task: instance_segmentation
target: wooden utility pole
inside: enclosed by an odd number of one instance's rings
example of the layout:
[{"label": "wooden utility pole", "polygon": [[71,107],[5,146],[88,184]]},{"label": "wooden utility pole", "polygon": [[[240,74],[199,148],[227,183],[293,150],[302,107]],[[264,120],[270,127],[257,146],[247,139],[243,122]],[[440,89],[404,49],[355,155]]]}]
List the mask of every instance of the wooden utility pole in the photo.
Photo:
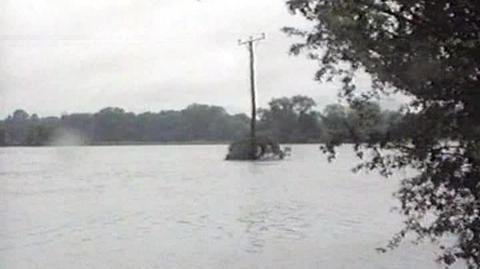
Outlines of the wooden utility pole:
[{"label": "wooden utility pole", "polygon": [[256,103],[255,80],[255,60],[254,47],[254,43],[265,39],[266,37],[264,33],[262,33],[261,36],[257,37],[250,36],[247,40],[239,40],[239,45],[246,45],[249,51],[250,61],[250,76],[251,98],[251,126],[250,130],[251,150],[250,154],[252,159],[256,159]]}]

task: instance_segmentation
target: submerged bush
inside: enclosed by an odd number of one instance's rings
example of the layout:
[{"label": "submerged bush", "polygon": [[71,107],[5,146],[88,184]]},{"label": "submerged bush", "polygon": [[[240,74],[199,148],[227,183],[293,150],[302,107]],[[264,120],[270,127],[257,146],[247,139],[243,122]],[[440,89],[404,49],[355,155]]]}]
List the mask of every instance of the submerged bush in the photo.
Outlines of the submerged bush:
[{"label": "submerged bush", "polygon": [[[282,151],[278,142],[268,137],[257,137],[254,142],[249,138],[234,142],[229,147],[229,151],[226,157],[226,160],[252,160],[275,159],[283,159],[286,155],[284,151]],[[252,146],[254,147],[252,150]]]}]

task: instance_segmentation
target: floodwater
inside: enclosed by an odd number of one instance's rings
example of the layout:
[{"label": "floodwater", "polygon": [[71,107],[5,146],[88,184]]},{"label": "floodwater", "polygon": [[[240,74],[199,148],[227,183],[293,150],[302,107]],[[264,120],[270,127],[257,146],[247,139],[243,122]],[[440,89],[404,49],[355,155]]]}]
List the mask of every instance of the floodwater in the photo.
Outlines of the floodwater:
[{"label": "floodwater", "polygon": [[291,159],[279,162],[231,162],[223,161],[228,146],[217,145],[213,146],[132,146],[110,147],[12,148],[0,148],[0,269],[59,268],[203,268],[207,269],[234,268],[289,268],[357,268],[362,269],[385,268],[442,268],[434,262],[435,248],[427,244],[416,246],[407,242],[394,251],[381,255],[374,249],[385,246],[391,235],[401,228],[401,218],[389,209],[396,204],[392,194],[398,184],[396,179],[384,179],[374,174],[352,174],[350,169],[357,161],[349,147],[341,148],[339,159],[329,164],[316,145],[293,145]]}]

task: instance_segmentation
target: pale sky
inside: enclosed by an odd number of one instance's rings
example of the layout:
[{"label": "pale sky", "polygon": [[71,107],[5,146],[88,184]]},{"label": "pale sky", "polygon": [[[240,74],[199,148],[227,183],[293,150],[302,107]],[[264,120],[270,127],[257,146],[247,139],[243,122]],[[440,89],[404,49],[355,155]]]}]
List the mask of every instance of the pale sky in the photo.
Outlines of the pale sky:
[{"label": "pale sky", "polygon": [[[268,37],[256,47],[258,100],[259,106],[265,106],[271,98],[301,94],[313,97],[320,107],[337,101],[336,84],[321,84],[313,80],[316,63],[302,57],[288,56],[289,46],[295,41],[280,31],[283,26],[308,26],[302,17],[291,15],[286,8],[285,0],[156,0],[1,0],[0,5],[0,119],[19,108],[44,116],[76,112],[95,112],[104,107],[117,106],[133,112],[156,111],[167,109],[181,109],[192,103],[203,103],[224,106],[230,113],[249,112],[248,55],[246,48],[238,45],[238,39],[265,32]],[[399,100],[388,100],[384,103],[389,107],[398,104]],[[369,88],[369,79],[363,78],[358,83]]]}]

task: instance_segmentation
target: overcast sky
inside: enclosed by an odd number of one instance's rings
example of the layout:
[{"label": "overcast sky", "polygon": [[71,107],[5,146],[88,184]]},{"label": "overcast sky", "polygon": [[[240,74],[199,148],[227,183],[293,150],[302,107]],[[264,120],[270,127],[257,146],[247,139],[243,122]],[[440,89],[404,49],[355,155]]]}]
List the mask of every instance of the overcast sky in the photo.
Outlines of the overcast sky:
[{"label": "overcast sky", "polygon": [[[247,112],[249,108],[248,55],[246,48],[238,46],[237,39],[264,32],[268,38],[257,46],[257,78],[259,105],[264,106],[273,97],[290,96],[298,94],[311,96],[320,106],[337,101],[336,92],[337,84],[321,84],[312,80],[317,64],[302,57],[288,56],[288,48],[295,40],[279,31],[284,26],[307,27],[304,19],[289,13],[283,0],[65,0],[2,0],[0,4],[0,118],[4,117],[18,107],[43,116],[77,112],[95,112],[104,107],[117,106],[133,112],[156,111],[164,109],[180,109],[192,103],[204,103],[225,106],[230,113]],[[369,79],[362,79],[359,84],[369,87]],[[390,100],[391,105],[399,102]]]}]

